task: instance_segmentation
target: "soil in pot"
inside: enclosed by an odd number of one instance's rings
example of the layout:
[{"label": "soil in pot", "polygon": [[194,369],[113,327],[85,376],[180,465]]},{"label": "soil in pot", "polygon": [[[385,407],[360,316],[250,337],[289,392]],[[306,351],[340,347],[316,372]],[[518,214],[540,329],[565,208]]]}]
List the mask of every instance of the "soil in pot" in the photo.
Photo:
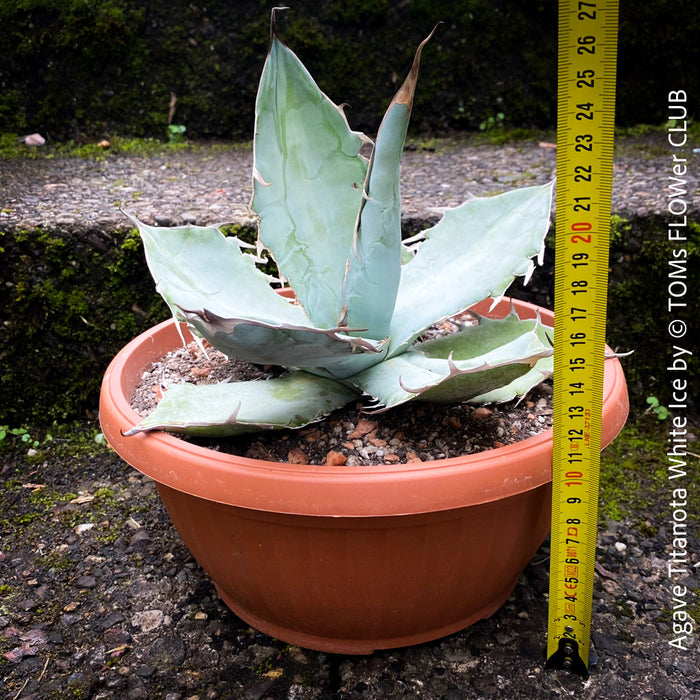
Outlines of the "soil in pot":
[{"label": "soil in pot", "polygon": [[[302,464],[362,466],[418,462],[455,457],[501,447],[533,436],[552,426],[552,392],[551,381],[536,386],[523,400],[483,408],[465,403],[443,405],[425,402],[410,402],[383,413],[367,413],[362,403],[351,404],[333,413],[326,419],[302,429],[266,431],[225,439],[191,439],[202,446],[254,459]],[[147,369],[135,391],[131,406],[143,417],[154,409],[164,387],[173,382],[209,383],[258,379],[263,380],[281,372],[277,369],[229,359],[213,347],[192,342],[186,346],[169,353]]]}]

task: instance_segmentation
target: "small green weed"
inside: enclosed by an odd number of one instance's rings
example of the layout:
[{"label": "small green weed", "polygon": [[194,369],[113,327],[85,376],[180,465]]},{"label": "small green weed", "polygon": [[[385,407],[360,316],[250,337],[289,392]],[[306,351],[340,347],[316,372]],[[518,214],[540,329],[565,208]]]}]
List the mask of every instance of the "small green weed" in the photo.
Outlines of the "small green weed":
[{"label": "small green weed", "polygon": [[167,130],[168,142],[171,144],[183,143],[185,139],[184,135],[186,131],[186,127],[182,125],[169,124]]},{"label": "small green weed", "polygon": [[505,116],[503,112],[499,112],[494,115],[488,117],[479,124],[479,131],[485,132],[503,129],[505,120]]},{"label": "small green weed", "polygon": [[671,412],[667,407],[663,406],[655,396],[650,396],[645,400],[649,405],[647,412],[651,411],[655,414],[658,419],[662,421],[667,419],[671,416]]},{"label": "small green weed", "polygon": [[33,437],[27,428],[11,428],[7,425],[0,425],[0,448],[5,444],[9,443],[12,437],[19,439],[22,443],[26,444],[29,448],[37,449],[41,445],[41,441]]}]

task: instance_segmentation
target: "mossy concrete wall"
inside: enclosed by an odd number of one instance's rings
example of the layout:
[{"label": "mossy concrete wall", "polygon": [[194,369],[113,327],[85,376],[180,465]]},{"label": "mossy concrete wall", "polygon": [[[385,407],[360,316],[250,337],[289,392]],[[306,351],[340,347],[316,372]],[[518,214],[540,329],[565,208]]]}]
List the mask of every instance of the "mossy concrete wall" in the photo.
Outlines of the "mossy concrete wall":
[{"label": "mossy concrete wall", "polygon": [[[198,0],[17,0],[0,5],[0,131],[22,134],[38,131],[54,141],[123,134],[165,137],[172,92],[178,99],[172,123],[186,125],[188,137],[249,138],[258,79],[268,46],[270,2]],[[348,103],[351,126],[374,134],[377,120],[409,66],[416,46],[439,20],[444,22],[425,51],[412,128],[423,132],[478,129],[480,124],[503,114],[503,124],[512,127],[554,127],[556,114],[557,0],[413,0],[404,3],[385,0],[294,0],[279,21],[280,36],[298,53],[326,93],[335,101]],[[690,95],[689,111],[697,115],[700,104],[700,13],[695,0],[649,0],[643,3],[621,3],[617,109],[617,124],[663,123],[668,89],[683,88]]]},{"label": "mossy concrete wall", "polygon": [[140,239],[130,231],[111,233],[97,231],[75,234],[58,227],[54,230],[25,230],[12,235],[0,234],[0,266],[3,282],[0,292],[0,424],[16,425],[49,423],[83,415],[96,410],[100,379],[110,359],[129,338],[168,316],[167,307],[154,292],[152,281],[145,265]]},{"label": "mossy concrete wall", "polygon": [[[630,390],[643,400],[654,394],[666,405],[673,403],[671,382],[675,379],[689,379],[690,401],[694,404],[696,415],[700,404],[698,389],[700,385],[699,335],[700,305],[700,217],[688,216],[688,226],[681,231],[687,235],[687,241],[669,241],[669,216],[655,215],[631,220],[615,219],[612,233],[611,264],[608,311],[608,341],[619,351],[631,350],[635,353],[624,361]],[[668,371],[676,345],[694,353],[692,361],[685,355],[689,368],[689,374]],[[688,326],[688,333],[675,341],[669,333],[669,323],[676,318],[684,319]],[[669,301],[686,303],[687,307],[670,309]],[[681,284],[688,290],[681,299],[676,297]],[[678,257],[678,250],[683,250],[688,257]]]},{"label": "mossy concrete wall", "polygon": [[[0,239],[0,263],[4,283],[0,289],[2,320],[0,327],[0,423],[13,425],[48,423],[96,411],[101,377],[114,354],[138,332],[169,316],[165,305],[155,293],[144,259],[140,241],[133,231],[72,233],[58,229],[53,231],[33,230]],[[649,394],[668,404],[671,388],[667,367],[671,345],[667,334],[670,245],[667,241],[665,221],[661,216],[615,221],[612,238],[608,333],[608,344],[622,352],[634,349],[634,354],[623,361],[635,405],[642,410]],[[543,267],[539,268],[527,288],[515,283],[512,295],[552,308],[553,304],[553,250],[548,247]],[[688,231],[687,289],[700,289],[700,221],[693,221]],[[685,319],[700,319],[699,295],[688,293]],[[697,360],[691,375],[692,386],[700,386]]]}]

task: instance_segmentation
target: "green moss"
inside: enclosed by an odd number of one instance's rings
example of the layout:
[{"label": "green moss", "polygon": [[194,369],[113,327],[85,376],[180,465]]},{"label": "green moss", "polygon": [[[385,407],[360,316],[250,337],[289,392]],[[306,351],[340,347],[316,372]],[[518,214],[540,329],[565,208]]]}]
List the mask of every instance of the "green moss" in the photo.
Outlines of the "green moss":
[{"label": "green moss", "polygon": [[113,506],[116,501],[114,493],[112,489],[108,487],[103,487],[96,490],[94,494],[94,500],[93,505],[97,508],[105,508]]},{"label": "green moss", "polygon": [[28,513],[22,514],[17,520],[18,525],[27,525],[42,517],[42,513],[36,512]]},{"label": "green moss", "polygon": [[42,229],[33,231],[21,230],[7,236],[0,257],[5,283],[0,290],[0,305],[3,309],[4,323],[0,347],[0,389],[3,395],[3,410],[8,423],[46,425],[95,408],[101,376],[109,361],[122,345],[147,327],[168,317],[166,307],[155,292],[146,270],[140,243],[134,232],[96,233],[78,236],[70,234],[59,235]]},{"label": "green moss", "polygon": [[65,571],[74,567],[75,563],[59,551],[52,551],[37,558],[35,562],[37,567],[41,567],[45,570]]},{"label": "green moss", "polygon": [[[635,407],[640,410],[646,409],[646,398],[654,394],[664,406],[670,403],[671,386],[666,367],[666,358],[673,344],[667,334],[666,325],[670,319],[668,309],[669,261],[674,259],[673,251],[676,246],[666,238],[667,222],[661,215],[642,219],[620,220],[614,224],[614,237],[610,255],[612,271],[610,279],[608,298],[608,345],[621,351],[634,350],[633,354],[623,361],[629,387],[632,393]],[[698,220],[688,219],[687,240],[681,243],[687,254],[687,284],[689,292],[685,300],[688,305],[684,312],[686,320],[700,317],[700,297],[690,291],[700,286],[700,226]],[[689,380],[692,387],[700,382],[700,364],[692,363],[689,369]]]},{"label": "green moss", "polygon": [[108,137],[109,146],[102,146],[94,142],[80,144],[72,140],[48,144],[40,148],[27,148],[14,133],[0,134],[0,158],[8,159],[17,158],[37,160],[35,159],[78,158],[103,162],[117,156],[129,156],[152,157],[164,153],[194,149],[195,145],[183,141],[177,142],[164,142],[154,138],[122,137],[116,135]]},{"label": "green moss", "polygon": [[111,545],[119,539],[120,535],[118,528],[114,527],[108,529],[102,533],[97,533],[94,538],[96,541],[106,545]]},{"label": "green moss", "polygon": [[601,459],[599,507],[601,515],[612,520],[621,521],[628,517],[638,518],[640,513],[648,512],[665,487],[665,475],[661,470],[663,462],[659,439],[640,434],[635,427],[628,424],[618,438],[603,453]]},{"label": "green moss", "polygon": [[635,617],[635,613],[626,601],[617,600],[612,602],[612,610],[613,614],[616,619],[624,618],[628,618],[632,619]]},{"label": "green moss", "polygon": [[59,502],[63,500],[59,492],[51,488],[38,488],[29,494],[29,501],[34,505],[43,507],[45,509],[49,509]]},{"label": "green moss", "polygon": [[[646,536],[655,536],[659,523],[651,522],[650,514],[658,514],[659,504],[668,503],[673,487],[668,478],[666,447],[668,426],[658,421],[652,416],[647,415],[631,419],[613,443],[604,450],[601,456],[599,507],[601,517],[616,521],[631,519],[636,529]],[[688,491],[688,503],[687,510],[689,519],[700,524],[700,494],[695,488]]]},{"label": "green moss", "polygon": [[631,229],[631,223],[626,219],[614,214],[611,217],[610,240],[611,245],[618,245],[626,239]]}]

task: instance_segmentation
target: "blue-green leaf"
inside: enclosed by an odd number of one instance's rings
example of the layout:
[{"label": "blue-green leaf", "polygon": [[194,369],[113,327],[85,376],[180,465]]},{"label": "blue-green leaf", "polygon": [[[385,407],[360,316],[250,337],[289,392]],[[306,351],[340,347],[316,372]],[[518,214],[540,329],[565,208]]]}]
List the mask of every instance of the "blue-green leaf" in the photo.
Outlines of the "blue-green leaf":
[{"label": "blue-green leaf", "polygon": [[155,410],[135,427],[127,431],[127,435],[158,429],[204,436],[226,436],[264,429],[298,428],[321,419],[358,396],[355,392],[334,381],[301,372],[295,372],[284,376],[267,380],[224,383],[209,385],[173,384],[164,392],[163,397]]},{"label": "blue-green leaf", "polygon": [[274,36],[260,82],[256,106],[256,123],[254,145],[254,192],[252,206],[260,218],[260,238],[271,253],[316,327],[332,328],[341,324],[343,284],[361,202],[368,161],[358,153],[366,137],[350,130],[342,111],[323,94],[294,53]]},{"label": "blue-green leaf", "polygon": [[349,380],[355,386],[376,399],[377,405],[387,409],[413,399],[441,402],[468,401],[510,384],[530,371],[540,359],[552,355],[552,345],[546,340],[544,328],[535,320],[520,320],[514,313],[503,319],[479,318],[479,324],[450,335],[416,344],[404,353],[365,370]]},{"label": "blue-green leaf", "polygon": [[539,360],[529,372],[518,377],[506,385],[489,391],[469,399],[470,403],[479,404],[490,404],[503,403],[524,397],[536,386],[546,379],[552,376],[553,372],[553,357],[549,356]]},{"label": "blue-green leaf", "polygon": [[272,289],[266,276],[257,269],[251,256],[242,253],[237,240],[223,235],[218,228],[193,226],[167,227],[148,226],[130,217],[139,230],[144,247],[147,263],[155,281],[157,290],[163,297],[176,318],[184,320],[180,309],[207,309],[218,316],[250,318],[273,324],[283,323],[304,326],[312,326],[302,308],[291,304]]},{"label": "blue-green leaf", "polygon": [[344,309],[349,326],[367,329],[362,335],[379,339],[387,336],[397,294],[401,271],[401,255],[400,170],[399,165],[408,122],[407,105],[397,104],[392,106],[382,122],[370,163],[370,169],[365,187],[366,199],[363,204],[352,251],[350,255],[344,302]]},{"label": "blue-green leaf", "polygon": [[459,207],[447,211],[439,223],[425,232],[426,240],[422,243],[413,259],[402,267],[401,280],[390,331],[391,341],[389,355],[394,356],[406,349],[424,330],[437,321],[459,313],[484,298],[502,296],[516,276],[529,276],[534,266],[532,256],[543,254],[545,236],[549,227],[553,183],[541,186],[522,188],[493,197],[472,199]]},{"label": "blue-green leaf", "polygon": [[143,240],[147,261],[158,290],[169,305],[175,318],[185,321],[213,345],[229,356],[256,363],[314,368],[321,366],[340,376],[358,371],[382,359],[386,351],[385,343],[348,336],[345,328],[318,329],[313,326],[302,308],[279,295],[270,287],[266,276],[256,268],[252,257],[242,253],[236,239],[226,237],[215,227],[151,227],[134,220]]},{"label": "blue-green leaf", "polygon": [[194,311],[182,309],[182,314],[189,325],[227,356],[259,364],[268,364],[299,368],[329,376],[344,378],[380,361],[385,357],[388,344],[384,341],[376,341],[348,335],[345,328],[322,329],[284,324],[274,325],[247,318],[222,318],[206,310]]},{"label": "blue-green leaf", "polygon": [[388,108],[379,129],[370,162],[364,189],[364,196],[346,282],[345,303],[348,326],[366,328],[363,337],[379,339],[387,337],[400,279],[402,262],[400,166],[417,81],[422,49],[431,37],[432,32],[418,47],[410,72]]}]

